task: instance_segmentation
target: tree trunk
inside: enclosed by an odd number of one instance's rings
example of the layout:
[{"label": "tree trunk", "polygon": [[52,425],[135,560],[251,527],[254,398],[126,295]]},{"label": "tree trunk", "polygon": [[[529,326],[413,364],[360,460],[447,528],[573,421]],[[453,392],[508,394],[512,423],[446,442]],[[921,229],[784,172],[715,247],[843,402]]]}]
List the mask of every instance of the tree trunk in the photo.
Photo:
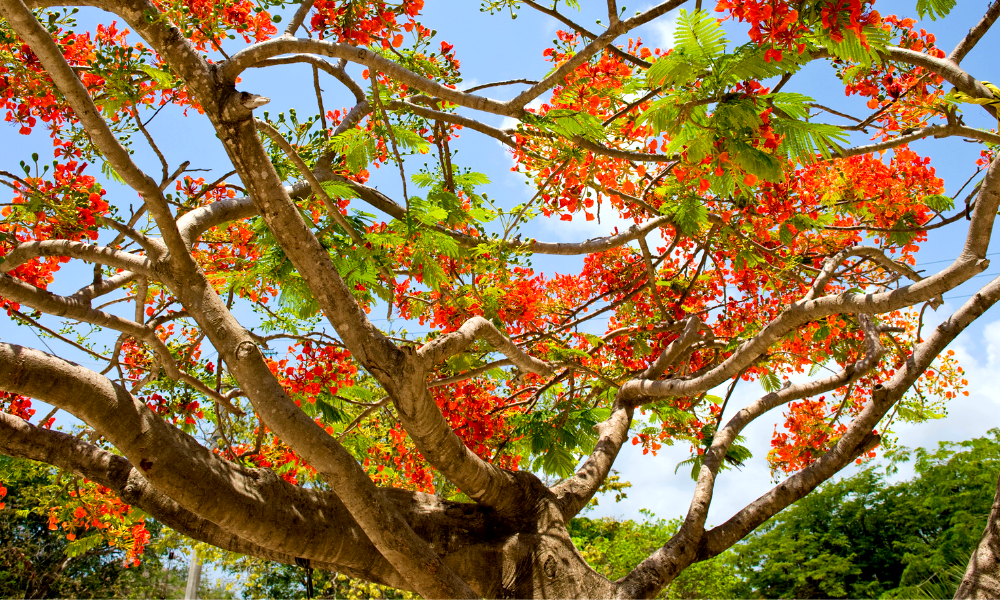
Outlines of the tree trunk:
[{"label": "tree trunk", "polygon": [[983,599],[1000,598],[1000,480],[998,480],[998,488],[984,533],[969,562],[966,572],[956,593],[955,598]]},{"label": "tree trunk", "polygon": [[201,562],[196,555],[192,552],[193,556],[189,568],[184,600],[197,600],[201,574],[202,566]]}]

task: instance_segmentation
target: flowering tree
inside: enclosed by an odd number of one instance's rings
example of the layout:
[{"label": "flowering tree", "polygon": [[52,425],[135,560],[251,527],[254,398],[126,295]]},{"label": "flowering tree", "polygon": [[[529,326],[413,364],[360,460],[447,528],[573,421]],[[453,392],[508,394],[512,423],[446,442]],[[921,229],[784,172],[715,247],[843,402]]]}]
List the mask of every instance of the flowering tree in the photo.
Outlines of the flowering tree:
[{"label": "flowering tree", "polygon": [[[1000,281],[990,282],[936,328],[923,327],[924,309],[987,268],[986,254],[1000,200],[994,132],[965,125],[962,110],[998,114],[1000,90],[961,69],[961,62],[1000,14],[997,2],[949,55],[910,19],[882,16],[866,0],[721,0],[715,5],[673,0],[628,17],[610,0],[602,33],[589,30],[574,15],[530,0],[487,0],[482,9],[501,17],[534,9],[566,28],[539,59],[549,72],[538,80],[501,81],[463,90],[457,49],[419,21],[424,0],[78,0],[0,0],[0,46],[6,119],[25,134],[44,126],[52,136],[54,162],[33,157],[0,177],[10,194],[0,221],[0,301],[10,320],[71,345],[101,366],[91,369],[39,350],[0,342],[0,452],[50,463],[80,477],[69,504],[52,508],[50,525],[81,542],[124,544],[138,561],[145,538],[140,510],[192,538],[238,553],[343,573],[437,597],[652,597],[688,566],[718,554],[850,463],[872,456],[893,421],[931,418],[966,383],[946,345],[1000,298]],[[678,441],[690,445],[695,494],[678,533],[621,580],[610,581],[586,566],[565,526],[601,490],[624,443],[641,444],[647,453]],[[748,458],[739,436],[749,422],[783,410],[768,459],[782,482],[716,528],[705,527],[717,475]],[[211,181],[195,177],[158,145],[146,125],[162,111],[189,114],[192,126],[210,125],[233,171]],[[459,135],[492,137],[506,146],[535,194],[517,207],[481,193],[487,178],[455,163]],[[317,108],[310,117],[263,112],[270,99],[240,85],[241,73],[298,63],[310,67]],[[910,141],[955,136],[983,145],[958,204]],[[520,233],[536,218],[597,219],[602,209],[635,225],[602,238],[570,243],[544,242]],[[866,99],[869,114],[847,115],[796,91],[796,72],[814,60],[831,62],[846,92]],[[962,229],[966,245],[953,263],[933,274],[914,271],[914,254],[933,228]],[[628,32],[662,17],[677,20],[674,48],[648,48]],[[66,264],[93,264],[93,281],[71,294],[47,289]],[[83,420],[86,436],[51,431],[52,413],[32,423],[36,399]],[[529,263],[531,255],[579,256],[576,274],[538,274]],[[735,412],[726,405],[739,381],[760,381],[767,394]],[[432,329],[419,337],[373,325],[372,309]],[[398,170],[403,193],[395,199],[369,185],[370,170]],[[331,77],[355,98],[351,109],[326,110],[325,77]],[[945,17],[955,0],[918,0],[922,16]],[[161,162],[152,172],[132,159],[137,146],[146,145]],[[749,32],[749,43],[730,45],[720,20]],[[434,165],[407,173],[413,154],[428,154]],[[518,126],[501,130],[480,116],[510,116]],[[504,102],[482,94],[503,87],[523,90]],[[996,563],[981,559],[969,577],[991,572]],[[82,16],[102,22],[90,31],[76,23]]]}]

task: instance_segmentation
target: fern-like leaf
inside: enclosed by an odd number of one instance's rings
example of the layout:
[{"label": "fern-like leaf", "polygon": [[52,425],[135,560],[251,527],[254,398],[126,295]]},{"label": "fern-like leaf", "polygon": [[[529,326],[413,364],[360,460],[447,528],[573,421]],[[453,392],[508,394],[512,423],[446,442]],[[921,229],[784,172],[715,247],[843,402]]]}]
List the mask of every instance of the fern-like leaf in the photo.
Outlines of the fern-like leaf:
[{"label": "fern-like leaf", "polygon": [[682,9],[678,18],[677,27],[675,34],[675,52],[698,58],[716,58],[722,55],[728,42],[724,31],[715,18],[705,11],[699,10],[690,13]]},{"label": "fern-like leaf", "polygon": [[843,130],[833,125],[816,123],[794,120],[776,119],[774,123],[774,131],[783,138],[778,151],[788,157],[797,159],[803,163],[810,163],[815,161],[817,153],[824,158],[829,158],[838,149],[838,145],[846,143],[847,137]]},{"label": "fern-like leaf", "polygon": [[940,17],[945,17],[957,4],[957,0],[918,0],[916,6],[917,13],[921,18],[925,18],[929,16],[933,21]]}]

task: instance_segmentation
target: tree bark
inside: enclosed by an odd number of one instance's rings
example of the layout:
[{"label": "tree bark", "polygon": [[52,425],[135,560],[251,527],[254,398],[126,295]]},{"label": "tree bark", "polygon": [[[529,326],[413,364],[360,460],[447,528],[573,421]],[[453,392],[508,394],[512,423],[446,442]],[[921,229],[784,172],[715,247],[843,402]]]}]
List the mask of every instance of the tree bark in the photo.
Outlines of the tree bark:
[{"label": "tree bark", "polygon": [[1000,480],[998,480],[998,487],[986,527],[979,544],[971,557],[965,574],[954,597],[958,599],[983,599],[1000,598]]}]

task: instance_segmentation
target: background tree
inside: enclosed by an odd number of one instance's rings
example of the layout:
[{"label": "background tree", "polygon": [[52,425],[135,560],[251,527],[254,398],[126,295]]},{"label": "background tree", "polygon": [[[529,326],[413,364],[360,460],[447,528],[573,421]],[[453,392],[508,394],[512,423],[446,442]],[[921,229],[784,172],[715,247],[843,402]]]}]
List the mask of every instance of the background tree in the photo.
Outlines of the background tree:
[{"label": "background tree", "polygon": [[[924,308],[983,271],[1000,197],[993,127],[1000,90],[964,71],[960,64],[1000,13],[996,2],[949,55],[914,20],[881,15],[866,1],[716,2],[714,14],[745,30],[749,42],[735,45],[701,3],[670,0],[629,17],[611,0],[599,35],[558,10],[527,0],[483,3],[498,18],[535,9],[565,25],[532,77],[462,88],[458,50],[418,20],[423,1],[80,0],[81,14],[45,0],[0,0],[5,117],[26,134],[43,125],[52,138],[55,162],[35,156],[0,174],[12,197],[2,210],[0,297],[10,319],[86,354],[94,369],[24,345],[0,342],[0,451],[74,472],[189,537],[237,553],[326,570],[435,597],[654,596],[690,566],[718,555],[850,463],[870,457],[893,421],[929,419],[965,384],[947,344],[1000,298],[1000,281],[991,281],[936,328],[923,327]],[[613,581],[586,565],[566,527],[604,483],[627,440],[654,454],[664,443],[689,442],[697,483],[689,510],[673,535],[623,578]],[[748,458],[736,441],[749,423],[780,407],[785,413],[768,460],[786,479],[716,528],[705,525],[720,470]],[[459,131],[490,136],[507,146],[535,194],[519,206],[484,195],[485,177],[456,163]],[[206,182],[156,142],[149,121],[168,110],[187,115],[228,162],[226,175]],[[984,146],[961,196],[947,197],[930,161],[907,146],[911,141],[959,137]],[[570,243],[542,242],[522,234],[535,218],[597,219],[602,209],[635,225],[602,238]],[[818,60],[833,65],[833,80],[871,112],[856,117],[796,91],[796,72]],[[270,99],[240,83],[260,71],[260,87],[295,85],[282,68],[306,64],[317,111],[305,119],[290,107],[261,111]],[[947,227],[966,240],[955,262],[932,274],[913,271],[914,254],[931,229]],[[52,415],[32,424],[35,399],[70,413],[88,427],[86,438],[51,431]],[[677,19],[673,49],[648,48],[628,33],[664,17]],[[581,256],[578,274],[537,274],[529,261],[544,255]],[[733,413],[726,411],[735,384],[760,381],[768,394]],[[321,83],[328,75],[345,87],[353,107],[328,111]],[[95,265],[82,288],[64,293],[55,280],[83,262]],[[401,175],[396,199],[369,181],[379,166]],[[954,2],[918,1],[922,16],[945,17]],[[969,576],[989,575],[997,562],[980,553]],[[380,330],[369,315],[373,309],[403,319]],[[481,94],[509,85],[521,90],[504,102]],[[139,532],[123,527],[112,541],[142,545]],[[485,123],[488,116],[510,117],[517,125],[503,130]],[[434,162],[415,171],[405,157],[422,154]],[[156,177],[134,151],[148,145]],[[432,330],[419,336],[404,332],[414,321]],[[74,508],[54,525],[77,526]],[[85,172],[88,162],[98,163],[104,179]],[[984,130],[965,123],[986,116]]]},{"label": "background tree", "polygon": [[[937,450],[917,449],[914,455],[915,478],[890,485],[885,479],[896,470],[892,464],[884,469],[870,468],[836,482],[826,484],[758,530],[736,547],[738,571],[746,586],[733,596],[754,597],[808,598],[953,597],[959,581],[948,576],[957,569],[960,576],[985,527],[995,489],[994,475],[1000,467],[1000,431],[993,429],[987,437],[960,443],[941,443]],[[897,457],[906,460],[907,449],[901,448]]]},{"label": "background tree", "polygon": [[[132,547],[106,544],[106,531],[120,525],[123,516],[114,510],[121,502],[112,497],[99,504],[92,502],[77,503],[80,497],[86,498],[89,484],[42,463],[0,456],[0,474],[7,487],[4,510],[0,511],[0,596],[7,598],[41,598],[62,597],[85,598],[158,598],[183,596],[187,570],[179,560],[167,560],[172,549],[165,547],[160,524],[141,515],[126,515],[139,522],[147,533],[141,568],[131,568],[135,559]],[[68,504],[74,504],[76,512],[96,509],[95,519],[73,525],[68,522],[58,527],[58,516]],[[224,588],[205,585],[199,597],[223,598],[232,596]]]}]

